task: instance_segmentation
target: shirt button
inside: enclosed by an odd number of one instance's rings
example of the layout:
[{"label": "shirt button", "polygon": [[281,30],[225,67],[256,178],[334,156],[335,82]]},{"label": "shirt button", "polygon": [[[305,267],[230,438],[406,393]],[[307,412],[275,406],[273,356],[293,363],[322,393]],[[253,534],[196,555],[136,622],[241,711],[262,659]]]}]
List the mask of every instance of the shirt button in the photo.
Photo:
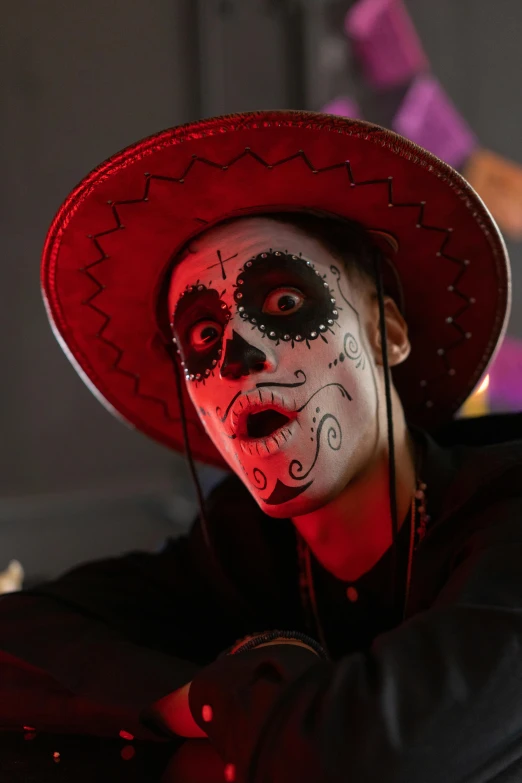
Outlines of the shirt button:
[{"label": "shirt button", "polygon": [[346,593],[348,600],[353,603],[357,601],[359,596],[356,588],[352,586],[351,586],[347,588]]}]

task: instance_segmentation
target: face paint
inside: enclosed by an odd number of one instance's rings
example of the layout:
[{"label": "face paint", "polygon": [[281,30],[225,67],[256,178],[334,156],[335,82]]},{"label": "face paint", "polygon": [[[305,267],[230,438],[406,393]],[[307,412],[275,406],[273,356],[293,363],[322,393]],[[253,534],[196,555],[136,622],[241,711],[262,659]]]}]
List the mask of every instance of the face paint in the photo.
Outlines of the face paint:
[{"label": "face paint", "polygon": [[183,361],[190,397],[209,436],[232,469],[239,475],[263,510],[276,518],[309,513],[334,498],[366,463],[376,440],[376,392],[373,375],[373,360],[365,348],[359,313],[349,296],[353,287],[338,261],[318,241],[291,226],[262,218],[247,218],[210,230],[193,242],[188,255],[175,267],[170,284],[169,305],[175,338]]},{"label": "face paint", "polygon": [[199,381],[209,376],[211,371],[215,368],[222,354],[222,340],[226,324],[230,320],[231,315],[227,305],[221,298],[217,290],[209,288],[198,282],[196,285],[187,287],[180,296],[176,310],[176,332],[182,336],[184,348],[184,367],[186,379]]},{"label": "face paint", "polygon": [[313,262],[278,250],[261,253],[246,262],[236,281],[234,297],[240,317],[253,324],[263,335],[276,342],[289,341],[294,348],[294,342],[304,342],[310,349],[310,342],[319,338],[327,342],[324,333],[328,331],[333,332],[333,326],[338,317],[335,298],[331,296],[330,285],[319,269],[315,269]]}]

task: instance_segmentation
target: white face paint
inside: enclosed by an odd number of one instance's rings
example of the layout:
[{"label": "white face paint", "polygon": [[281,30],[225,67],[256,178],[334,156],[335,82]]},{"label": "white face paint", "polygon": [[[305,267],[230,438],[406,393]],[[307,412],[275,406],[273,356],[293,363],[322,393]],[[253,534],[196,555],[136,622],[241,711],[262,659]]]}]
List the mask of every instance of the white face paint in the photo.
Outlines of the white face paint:
[{"label": "white face paint", "polygon": [[357,311],[355,290],[342,265],[319,242],[293,226],[254,216],[212,229],[192,242],[190,251],[176,267],[170,283],[169,310],[173,315],[174,333],[183,360],[190,397],[210,438],[232,469],[241,478],[265,513],[274,517],[292,517],[308,513],[331,501],[364,467],[374,450],[377,436],[377,399],[375,362],[365,343],[363,312]]}]

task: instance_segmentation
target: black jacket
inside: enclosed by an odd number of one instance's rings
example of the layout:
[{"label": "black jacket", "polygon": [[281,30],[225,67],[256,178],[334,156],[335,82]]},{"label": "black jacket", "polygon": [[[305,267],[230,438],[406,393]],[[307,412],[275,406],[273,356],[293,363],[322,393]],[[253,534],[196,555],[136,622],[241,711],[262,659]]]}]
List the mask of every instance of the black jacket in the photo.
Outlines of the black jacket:
[{"label": "black jacket", "polygon": [[208,513],[212,552],[206,547],[197,521],[188,536],[169,541],[160,554],[136,553],[79,567],[54,582],[0,600],[0,728],[29,724],[42,728],[109,734],[124,728],[139,736],[150,736],[138,719],[143,708],[193,678],[191,704],[198,720],[201,704],[211,702],[215,719],[205,727],[226,761],[237,764],[241,779],[256,781],[362,781],[440,782],[522,781],[522,416],[516,415],[455,423],[435,441],[425,435],[424,479],[428,485],[431,526],[415,557],[406,620],[391,627],[373,628],[370,641],[354,630],[360,621],[336,623],[335,579],[313,564],[322,591],[318,602],[337,656],[328,663],[299,648],[268,647],[213,661],[240,636],[269,629],[307,631],[299,599],[295,534],[291,522],[266,518],[237,478],[230,477],[210,495]]}]

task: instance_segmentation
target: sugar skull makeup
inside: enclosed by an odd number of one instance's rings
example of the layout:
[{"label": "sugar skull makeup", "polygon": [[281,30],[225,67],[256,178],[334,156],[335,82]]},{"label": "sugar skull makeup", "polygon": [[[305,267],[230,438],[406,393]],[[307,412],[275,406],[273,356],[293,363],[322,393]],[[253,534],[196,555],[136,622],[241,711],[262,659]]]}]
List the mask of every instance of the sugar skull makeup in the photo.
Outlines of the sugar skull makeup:
[{"label": "sugar skull makeup", "polygon": [[253,216],[219,226],[197,238],[174,270],[170,284],[169,309],[172,316],[173,335],[181,355],[190,397],[205,429],[224,459],[243,481],[263,510],[273,517],[287,517],[307,513],[332,500],[357,473],[375,443],[377,398],[373,362],[364,344],[364,329],[352,296],[354,288],[342,266],[319,242],[291,225]]}]

